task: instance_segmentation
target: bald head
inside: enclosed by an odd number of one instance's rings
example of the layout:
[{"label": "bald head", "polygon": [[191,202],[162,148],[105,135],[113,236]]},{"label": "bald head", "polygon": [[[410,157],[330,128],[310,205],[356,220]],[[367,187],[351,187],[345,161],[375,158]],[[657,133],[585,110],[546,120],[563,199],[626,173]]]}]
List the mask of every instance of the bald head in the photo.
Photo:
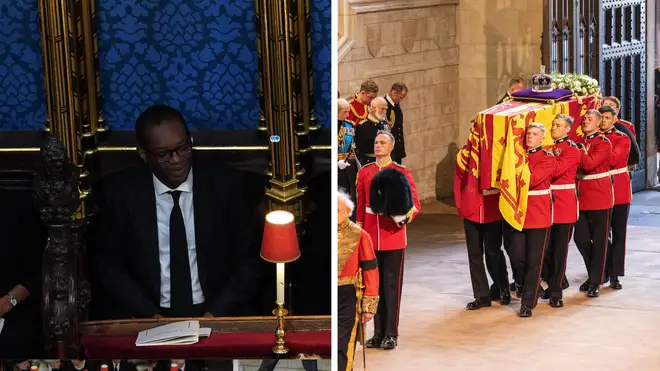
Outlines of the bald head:
[{"label": "bald head", "polygon": [[337,100],[337,104],[338,120],[340,121],[344,121],[347,119],[350,108],[350,106],[347,100],[340,98]]},{"label": "bald head", "polygon": [[384,97],[376,97],[371,101],[370,108],[371,114],[376,118],[380,120],[386,120],[386,116],[388,105],[387,107],[387,102]]}]

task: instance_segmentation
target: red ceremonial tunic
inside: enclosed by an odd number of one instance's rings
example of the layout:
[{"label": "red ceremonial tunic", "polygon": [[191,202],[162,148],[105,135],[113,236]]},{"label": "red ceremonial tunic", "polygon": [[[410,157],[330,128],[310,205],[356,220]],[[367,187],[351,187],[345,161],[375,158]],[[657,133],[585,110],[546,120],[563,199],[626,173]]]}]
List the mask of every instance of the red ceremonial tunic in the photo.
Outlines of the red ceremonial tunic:
[{"label": "red ceremonial tunic", "polygon": [[553,223],[552,210],[552,202],[550,186],[552,180],[552,176],[555,172],[557,167],[557,162],[552,152],[546,151],[541,146],[527,151],[527,156],[530,173],[530,183],[529,188],[527,210],[523,229],[546,228],[550,227]]},{"label": "red ceremonial tunic", "polygon": [[610,176],[610,157],[612,153],[612,146],[609,140],[597,132],[584,138],[583,144],[584,148],[582,151],[580,170],[577,176],[580,201],[580,210],[604,210],[613,208],[614,199],[612,182]]},{"label": "red ceremonial tunic", "polygon": [[362,284],[364,287],[364,295],[362,301],[362,311],[367,313],[376,314],[379,295],[379,279],[377,263],[373,247],[371,238],[368,233],[348,219],[347,221],[338,226],[338,272],[339,270],[338,283],[339,286],[351,284],[355,284],[357,281],[359,269],[362,269]]},{"label": "red ceremonial tunic", "polygon": [[458,212],[460,217],[477,223],[484,224],[501,220],[502,216],[499,209],[499,189],[479,190],[479,180],[467,172],[462,170],[459,166],[455,166],[454,183],[454,197]]},{"label": "red ceremonial tunic", "polygon": [[636,133],[634,124],[631,123],[625,120],[619,119],[617,122],[622,124],[628,128],[631,132],[634,138],[636,139]]},{"label": "red ceremonial tunic", "polygon": [[368,113],[368,105],[364,103],[359,99],[357,95],[352,98],[350,98],[348,102],[350,107],[346,121],[352,122],[355,127],[361,122],[367,119]]},{"label": "red ceremonial tunic", "polygon": [[625,134],[613,128],[603,133],[603,134],[610,142],[612,146],[612,153],[610,157],[610,172],[613,178],[614,200],[614,205],[630,204],[632,200],[632,193],[631,182],[628,170],[628,160],[630,152],[631,144],[630,138]]},{"label": "red ceremonial tunic", "polygon": [[552,177],[551,189],[554,196],[553,224],[572,224],[577,221],[579,213],[579,207],[576,188],[576,174],[580,165],[581,153],[576,144],[567,137],[555,141],[553,152],[557,161],[557,168]]},{"label": "red ceremonial tunic", "polygon": [[369,198],[371,182],[373,178],[381,169],[388,168],[394,168],[403,173],[409,181],[412,192],[414,206],[411,209],[406,215],[409,224],[420,211],[421,207],[413,177],[408,169],[390,160],[380,164],[374,162],[362,167],[358,173],[357,180],[357,202],[356,221],[364,230],[368,232],[374,244],[376,251],[384,251],[404,249],[407,247],[406,225],[400,226],[390,216],[386,217],[382,215],[376,215],[371,211]]}]

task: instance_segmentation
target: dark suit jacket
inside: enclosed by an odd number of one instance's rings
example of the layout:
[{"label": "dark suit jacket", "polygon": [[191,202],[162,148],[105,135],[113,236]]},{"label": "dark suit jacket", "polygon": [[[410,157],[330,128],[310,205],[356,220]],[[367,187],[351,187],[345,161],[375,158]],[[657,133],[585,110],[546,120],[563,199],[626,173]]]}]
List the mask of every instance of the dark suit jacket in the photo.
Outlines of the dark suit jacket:
[{"label": "dark suit jacket", "polygon": [[396,162],[406,157],[403,123],[403,113],[399,104],[391,104],[386,95],[385,97],[388,107],[386,116],[391,125],[392,125],[391,132],[395,139],[395,147],[391,155]]},{"label": "dark suit jacket", "polygon": [[614,125],[617,130],[622,132],[627,135],[630,139],[631,143],[630,153],[629,154],[628,165],[638,165],[640,157],[640,150],[636,140],[631,131],[624,125],[617,122]]},{"label": "dark suit jacket", "polygon": [[[92,252],[93,273],[96,277],[96,296],[102,304],[101,318],[148,318],[159,312],[160,292],[160,270],[155,199],[152,174],[145,165],[138,165],[108,176],[99,189],[95,189],[99,211],[96,233],[99,239],[95,242],[97,251]],[[242,308],[252,301],[257,293],[259,280],[263,271],[264,262],[260,259],[258,247],[253,243],[255,234],[253,214],[243,194],[245,189],[243,172],[227,167],[211,167],[195,164],[193,168],[193,197],[197,258],[200,281],[205,298],[204,310],[216,316],[233,316],[242,314]]]}]

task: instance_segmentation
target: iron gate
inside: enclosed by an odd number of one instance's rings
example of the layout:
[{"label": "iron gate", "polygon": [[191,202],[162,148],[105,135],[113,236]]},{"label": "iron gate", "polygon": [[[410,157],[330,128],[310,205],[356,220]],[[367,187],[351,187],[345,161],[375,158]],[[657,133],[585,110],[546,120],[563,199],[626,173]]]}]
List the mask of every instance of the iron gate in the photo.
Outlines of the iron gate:
[{"label": "iron gate", "polygon": [[638,145],[642,154],[639,165],[633,175],[633,192],[645,189],[646,179],[646,45],[646,0],[544,0],[544,24],[542,48],[543,62],[551,72],[566,73],[570,72],[587,74],[599,80],[603,96],[617,96],[621,102],[620,118],[625,119],[635,124]]}]

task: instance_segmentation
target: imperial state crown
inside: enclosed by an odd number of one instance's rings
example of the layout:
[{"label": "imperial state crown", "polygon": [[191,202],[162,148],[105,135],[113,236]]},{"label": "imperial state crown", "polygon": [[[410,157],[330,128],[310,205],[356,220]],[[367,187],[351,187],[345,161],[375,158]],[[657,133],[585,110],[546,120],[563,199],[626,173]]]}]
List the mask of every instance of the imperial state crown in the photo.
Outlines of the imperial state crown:
[{"label": "imperial state crown", "polygon": [[552,87],[553,77],[545,73],[545,66],[541,66],[541,70],[539,74],[534,74],[532,77],[532,92],[550,92],[554,89]]}]

